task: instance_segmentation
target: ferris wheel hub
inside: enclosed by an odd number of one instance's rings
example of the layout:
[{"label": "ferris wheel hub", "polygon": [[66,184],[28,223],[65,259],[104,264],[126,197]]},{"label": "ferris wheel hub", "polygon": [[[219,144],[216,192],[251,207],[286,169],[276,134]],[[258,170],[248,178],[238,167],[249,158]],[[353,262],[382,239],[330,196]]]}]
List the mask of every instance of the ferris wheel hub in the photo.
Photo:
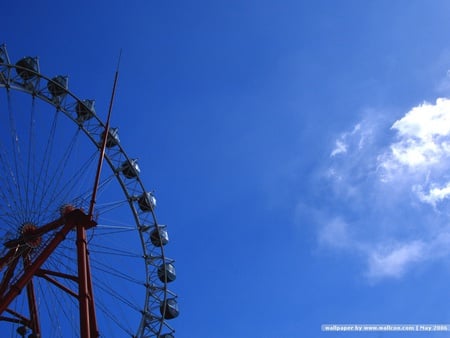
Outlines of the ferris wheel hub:
[{"label": "ferris wheel hub", "polygon": [[40,236],[35,236],[33,235],[36,231],[38,228],[36,225],[30,222],[26,222],[28,223],[23,224],[21,228],[21,234],[22,236],[25,240],[25,245],[26,245],[31,248],[36,248],[40,245],[42,241],[42,237]]},{"label": "ferris wheel hub", "polygon": [[68,215],[68,214],[76,209],[73,205],[69,204],[65,204],[61,206],[60,211],[61,216],[64,217]]}]

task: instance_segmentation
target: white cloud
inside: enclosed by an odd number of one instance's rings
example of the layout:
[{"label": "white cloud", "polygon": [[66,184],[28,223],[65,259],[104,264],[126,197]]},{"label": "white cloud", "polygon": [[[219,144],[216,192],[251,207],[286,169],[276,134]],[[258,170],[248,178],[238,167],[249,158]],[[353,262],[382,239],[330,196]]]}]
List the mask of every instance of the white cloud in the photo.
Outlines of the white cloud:
[{"label": "white cloud", "polygon": [[418,198],[423,202],[428,203],[435,207],[437,203],[442,201],[450,196],[450,182],[448,182],[448,183],[440,188],[438,187],[433,187],[428,190],[428,194],[423,192],[423,186],[419,185],[413,187],[413,191],[417,194]]},{"label": "white cloud", "polygon": [[426,102],[410,110],[404,117],[393,124],[392,128],[397,130],[399,135],[402,137],[406,136],[421,139],[419,140],[427,141],[432,140],[435,136],[444,135],[449,135],[450,129],[450,100],[445,98],[438,98],[434,105]]},{"label": "white cloud", "polygon": [[415,241],[408,243],[403,243],[393,248],[383,248],[369,253],[368,258],[368,277],[372,279],[378,279],[388,277],[398,278],[403,276],[407,269],[413,264],[422,261],[425,257],[425,244],[421,241]]},{"label": "white cloud", "polygon": [[332,151],[330,156],[333,157],[339,154],[346,153],[347,151],[347,144],[346,144],[341,140],[336,140],[336,145],[333,151]]},{"label": "white cloud", "polygon": [[376,249],[371,249],[367,250],[368,266],[367,276],[373,281],[379,280],[383,278],[401,278],[416,264],[443,258],[448,256],[450,252],[450,233],[448,229],[443,230],[436,236],[427,240],[420,239],[407,242],[400,242],[393,246],[385,245]]},{"label": "white cloud", "polygon": [[367,134],[363,130],[362,132],[361,124],[359,123],[353,127],[352,131],[343,133],[340,136],[335,142],[335,146],[330,155],[330,157],[334,157],[340,154],[344,154],[348,152],[349,147],[353,145],[355,136],[358,139],[356,143],[358,144],[358,149],[362,149],[364,145]]},{"label": "white cloud", "polygon": [[319,242],[323,245],[329,246],[335,248],[344,248],[350,245],[350,237],[348,233],[348,224],[338,217],[327,222],[322,228],[319,232]]},{"label": "white cloud", "polygon": [[450,255],[450,228],[448,214],[445,207],[450,195],[450,99],[439,98],[433,103],[424,103],[412,108],[402,117],[389,126],[370,122],[374,119],[366,119],[338,137],[330,157],[330,163],[324,175],[331,184],[327,186],[329,195],[323,197],[327,200],[325,215],[330,215],[327,221],[321,223],[318,233],[318,240],[320,245],[353,253],[366,259],[366,276],[375,282],[387,278],[400,278],[416,266],[435,259],[441,259]]},{"label": "white cloud", "polygon": [[380,156],[380,167],[386,169],[391,175],[393,169],[397,170],[402,166],[412,170],[421,170],[426,169],[444,160],[448,161],[450,153],[450,99],[438,98],[435,104],[425,103],[410,110],[405,116],[398,120],[392,125],[392,129],[397,132],[398,141],[392,144],[388,152]]}]

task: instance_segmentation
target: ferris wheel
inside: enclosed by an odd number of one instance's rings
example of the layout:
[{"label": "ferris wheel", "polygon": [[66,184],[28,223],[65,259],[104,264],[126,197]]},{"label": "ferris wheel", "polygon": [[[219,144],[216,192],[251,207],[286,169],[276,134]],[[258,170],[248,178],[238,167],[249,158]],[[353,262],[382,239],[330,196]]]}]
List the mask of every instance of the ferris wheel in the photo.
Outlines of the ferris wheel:
[{"label": "ferris wheel", "polygon": [[[165,247],[169,240],[167,227],[159,223],[155,214],[156,200],[153,192],[146,189],[140,177],[140,169],[136,158],[128,156],[120,142],[118,128],[109,128],[109,119],[104,123],[95,112],[94,100],[77,98],[69,89],[67,76],[47,77],[41,73],[38,58],[27,57],[11,62],[5,45],[0,45],[0,195],[0,331],[2,337],[76,337],[89,338],[100,337],[173,338],[174,331],[169,322],[179,314],[176,294],[169,290],[169,284],[176,279],[174,261],[166,256]],[[105,170],[101,171],[102,157],[105,163]]]}]

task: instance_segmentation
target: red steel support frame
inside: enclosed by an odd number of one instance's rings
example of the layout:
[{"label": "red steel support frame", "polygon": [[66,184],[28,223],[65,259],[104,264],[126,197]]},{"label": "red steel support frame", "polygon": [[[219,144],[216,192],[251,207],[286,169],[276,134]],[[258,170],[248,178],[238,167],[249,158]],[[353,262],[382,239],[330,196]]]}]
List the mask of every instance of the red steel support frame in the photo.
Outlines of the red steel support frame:
[{"label": "red steel support frame", "polygon": [[[15,298],[19,295],[23,288],[27,287],[27,292],[33,285],[29,286],[33,276],[38,274],[39,270],[43,264],[63,240],[71,229],[77,228],[77,232],[80,232],[82,240],[81,243],[77,237],[78,262],[81,267],[81,275],[78,276],[79,289],[80,315],[80,332],[81,338],[95,338],[99,336],[96,324],[89,324],[89,318],[93,308],[93,298],[89,290],[92,290],[90,275],[86,276],[90,270],[88,266],[89,262],[87,254],[86,237],[85,233],[86,229],[91,228],[97,224],[79,209],[75,209],[65,217],[51,223],[53,229],[59,226],[63,227],[56,233],[53,238],[42,251],[38,257],[32,262],[31,261],[25,262],[26,267],[23,273],[18,278],[16,283],[11,286],[4,295],[0,295],[0,315],[4,312]],[[36,316],[31,313],[31,324],[34,333],[39,330]],[[28,301],[35,304],[29,304],[31,312],[36,305],[36,300],[29,292],[28,297]],[[88,310],[81,313],[81,307],[87,305]],[[86,326],[86,316],[88,324]]]},{"label": "red steel support frame", "polygon": [[[93,214],[100,178],[101,170],[105,155],[106,146],[109,135],[110,122],[113,103],[119,72],[119,67],[121,54],[120,50],[119,60],[115,74],[113,87],[105,129],[103,141],[100,150],[100,155],[94,183],[93,192],[89,210],[87,215],[79,209],[76,209],[60,219],[43,226],[35,230],[31,235],[33,237],[40,236],[49,231],[55,229],[64,224],[62,228],[34,261],[35,262],[31,262],[24,257],[25,269],[24,273],[10,289],[4,297],[0,298],[0,314],[2,314],[13,300],[21,291],[26,285],[27,289],[30,312],[31,322],[33,333],[40,335],[39,322],[37,316],[37,309],[32,278],[35,275],[39,275],[39,271],[42,265],[56,248],[65,238],[65,237],[70,230],[76,228],[77,234],[76,244],[77,248],[78,272],[78,291],[80,326],[80,338],[96,338],[100,336],[97,325],[89,258],[87,247],[86,234],[86,230],[96,225],[96,223],[93,219]],[[0,267],[4,265],[10,254],[15,246],[25,243],[29,238],[24,237],[7,242],[5,246],[10,248],[10,253],[3,258],[0,258]]]},{"label": "red steel support frame", "polygon": [[[11,286],[9,290],[0,300],[0,314],[4,312],[10,304],[14,298],[18,296],[23,288],[27,285],[35,273],[42,265],[45,261],[55,249],[64,239],[68,232],[70,231],[71,227],[66,224],[54,237],[47,246],[35,260],[35,261],[28,266],[28,268],[17,281],[14,285]],[[61,221],[61,225],[64,223]]]},{"label": "red steel support frame", "polygon": [[97,324],[95,308],[95,304],[94,300],[95,300],[93,292],[92,279],[91,275],[90,266],[89,254],[87,253],[86,257],[88,282],[87,281],[88,291],[91,298],[91,302],[89,303],[90,325],[90,330],[92,333],[94,338],[100,337],[100,335]]},{"label": "red steel support frame", "polygon": [[78,267],[79,301],[80,325],[80,332],[83,336],[83,338],[91,338],[90,331],[90,326],[89,305],[91,301],[88,288],[87,263],[86,256],[87,258],[86,250],[87,250],[85,230],[83,226],[77,226],[77,239],[76,243],[77,245]]},{"label": "red steel support frame", "polygon": [[79,299],[80,327],[80,333],[82,338],[96,338],[100,336],[97,328],[95,310],[93,293],[92,292],[92,284],[89,260],[87,252],[86,229],[83,225],[77,225],[77,245],[78,267],[78,277],[79,291],[78,295]]},{"label": "red steel support frame", "polygon": [[[26,287],[27,291],[28,303],[30,316],[30,320],[31,328],[33,332],[37,337],[41,336],[40,324],[39,319],[35,294],[33,280],[31,278]],[[28,251],[23,258],[25,271],[31,263]]]}]

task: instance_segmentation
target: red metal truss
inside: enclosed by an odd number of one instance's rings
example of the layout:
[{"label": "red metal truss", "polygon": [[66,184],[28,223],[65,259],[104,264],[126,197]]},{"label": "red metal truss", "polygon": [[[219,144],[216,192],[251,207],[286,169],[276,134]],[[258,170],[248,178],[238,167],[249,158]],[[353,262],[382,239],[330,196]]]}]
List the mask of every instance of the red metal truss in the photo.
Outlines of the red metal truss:
[{"label": "red metal truss", "polygon": [[[72,296],[78,296],[80,312],[80,338],[98,338],[99,334],[96,321],[92,284],[86,237],[86,230],[96,225],[95,221],[79,209],[75,209],[59,219],[37,228],[33,231],[22,235],[3,244],[10,250],[0,259],[0,269],[7,265],[7,269],[0,284],[0,316],[5,312],[11,313],[16,317],[9,320],[22,323],[27,326],[38,336],[40,335],[40,328],[36,300],[32,278],[37,275],[51,281],[49,275],[78,281],[78,294],[66,288],[61,288]],[[78,277],[40,269],[44,263],[72,229],[77,229],[77,244]],[[42,250],[40,254],[32,260],[30,254],[33,249],[25,245],[29,242],[44,234],[56,229],[60,229]],[[21,292],[26,287],[30,318],[28,319],[23,315],[16,313],[8,308],[11,303]],[[16,278],[15,282],[11,284],[18,262],[22,257],[24,269]],[[52,280],[52,284],[58,285],[58,281]]]}]

